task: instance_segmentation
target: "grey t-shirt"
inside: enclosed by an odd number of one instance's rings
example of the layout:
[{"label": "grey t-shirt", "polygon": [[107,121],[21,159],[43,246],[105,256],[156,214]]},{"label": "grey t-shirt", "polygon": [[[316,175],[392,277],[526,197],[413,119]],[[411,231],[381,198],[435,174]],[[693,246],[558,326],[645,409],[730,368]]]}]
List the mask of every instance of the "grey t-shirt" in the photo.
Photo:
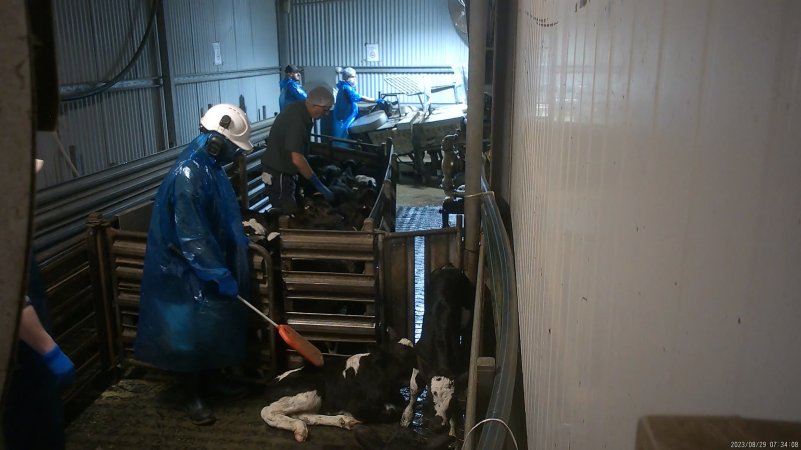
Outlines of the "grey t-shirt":
[{"label": "grey t-shirt", "polygon": [[279,113],[274,122],[266,142],[267,147],[262,158],[263,168],[288,174],[294,175],[299,172],[292,162],[291,152],[297,152],[307,156],[310,139],[310,134],[313,124],[313,120],[306,108],[305,101],[292,103]]}]

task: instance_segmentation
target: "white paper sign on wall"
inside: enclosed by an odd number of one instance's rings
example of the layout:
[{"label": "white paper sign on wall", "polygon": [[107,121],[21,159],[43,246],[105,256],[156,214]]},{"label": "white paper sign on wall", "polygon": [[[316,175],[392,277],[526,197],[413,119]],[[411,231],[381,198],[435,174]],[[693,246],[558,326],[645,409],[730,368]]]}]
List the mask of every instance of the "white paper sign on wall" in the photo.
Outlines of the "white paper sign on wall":
[{"label": "white paper sign on wall", "polygon": [[214,65],[222,65],[222,59],[221,54],[220,43],[218,42],[213,42],[212,44],[214,55]]},{"label": "white paper sign on wall", "polygon": [[375,62],[379,61],[379,52],[377,44],[365,44],[366,56],[367,54],[366,60],[369,62]]}]

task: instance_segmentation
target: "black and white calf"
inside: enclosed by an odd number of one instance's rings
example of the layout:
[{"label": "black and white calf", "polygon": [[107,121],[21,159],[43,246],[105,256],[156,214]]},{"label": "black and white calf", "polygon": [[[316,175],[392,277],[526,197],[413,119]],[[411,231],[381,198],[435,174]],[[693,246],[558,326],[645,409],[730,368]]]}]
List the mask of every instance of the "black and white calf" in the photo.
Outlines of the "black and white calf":
[{"label": "black and white calf", "polygon": [[454,400],[456,389],[456,378],[467,372],[469,359],[472,316],[475,292],[471,283],[461,270],[451,265],[446,265],[432,272],[425,292],[424,311],[421,336],[415,347],[418,362],[410,381],[410,397],[409,402],[402,416],[401,425],[408,426],[412,420],[414,403],[421,388],[428,386],[435,414],[431,424],[432,431],[438,431],[449,425],[449,434],[455,437]]},{"label": "black and white calf", "polygon": [[302,442],[308,438],[308,425],[326,425],[349,429],[362,422],[390,422],[398,420],[405,400],[400,392],[401,388],[407,386],[415,363],[415,356],[411,341],[402,339],[396,343],[366,353],[354,355],[346,359],[327,360],[324,367],[306,366],[283,373],[267,384],[268,404],[261,410],[261,417],[269,426],[294,432],[295,441]]}]

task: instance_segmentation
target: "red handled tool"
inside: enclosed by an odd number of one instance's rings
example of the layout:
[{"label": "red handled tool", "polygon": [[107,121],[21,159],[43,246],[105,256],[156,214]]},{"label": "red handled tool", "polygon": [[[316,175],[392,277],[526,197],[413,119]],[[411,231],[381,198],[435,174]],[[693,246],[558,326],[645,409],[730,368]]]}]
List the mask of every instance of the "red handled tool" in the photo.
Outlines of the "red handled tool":
[{"label": "red handled tool", "polygon": [[290,347],[299,353],[307,360],[316,366],[321,367],[324,363],[322,354],[318,348],[299,334],[292,328],[288,325],[279,325],[239,295],[237,295],[238,300],[244,304],[270,324],[275,327],[281,337],[286,343]]}]

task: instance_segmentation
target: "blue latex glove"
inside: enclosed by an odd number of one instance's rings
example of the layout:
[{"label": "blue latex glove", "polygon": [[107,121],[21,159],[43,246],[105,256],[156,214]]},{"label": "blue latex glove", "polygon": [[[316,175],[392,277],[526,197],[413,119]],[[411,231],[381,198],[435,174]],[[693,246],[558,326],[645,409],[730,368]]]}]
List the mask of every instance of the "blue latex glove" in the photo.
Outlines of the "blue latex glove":
[{"label": "blue latex glove", "polygon": [[236,281],[231,276],[227,276],[218,281],[218,290],[221,295],[228,297],[232,299],[238,295],[238,286]]},{"label": "blue latex glove", "polygon": [[334,200],[334,195],[319,179],[316,174],[313,174],[310,180],[313,185],[324,197],[329,202]]},{"label": "blue latex glove", "polygon": [[59,383],[63,385],[71,384],[74,380],[75,376],[75,367],[73,363],[67,355],[63,353],[59,346],[55,345],[51,350],[42,355],[44,361],[48,368],[56,377]]},{"label": "blue latex glove", "polygon": [[376,104],[379,105],[383,105],[385,102],[386,101],[382,98],[378,98],[376,101]]}]

